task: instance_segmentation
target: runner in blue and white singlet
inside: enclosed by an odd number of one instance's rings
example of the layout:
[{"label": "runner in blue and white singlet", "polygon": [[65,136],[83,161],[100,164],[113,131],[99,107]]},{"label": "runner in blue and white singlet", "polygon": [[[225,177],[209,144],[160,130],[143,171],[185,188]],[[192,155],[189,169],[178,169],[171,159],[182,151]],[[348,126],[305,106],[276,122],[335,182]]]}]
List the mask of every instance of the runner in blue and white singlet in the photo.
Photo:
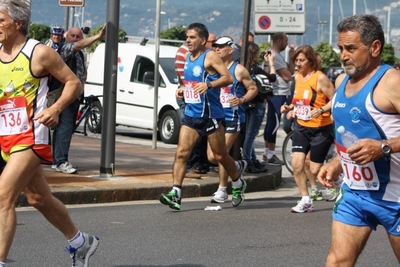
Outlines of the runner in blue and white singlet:
[{"label": "runner in blue and white singlet", "polygon": [[[341,182],[341,189],[333,208],[332,217],[331,243],[325,266],[355,266],[372,232],[380,225],[385,229],[398,264],[400,263],[400,92],[398,88],[400,81],[400,73],[390,66],[382,62],[381,54],[384,49],[385,41],[384,31],[380,22],[376,16],[367,14],[357,14],[344,19],[337,25],[338,35],[338,45],[340,52],[340,59],[345,72],[338,77],[335,82],[337,91],[331,102],[333,119],[335,123],[337,156],[328,163],[322,166],[318,174],[318,179],[323,186],[332,187]],[[357,136],[358,140],[345,145],[342,139],[344,133],[338,133],[338,128],[342,126],[350,132]],[[367,254],[378,253],[378,250],[370,249]],[[339,181],[343,175],[343,182]]]},{"label": "runner in blue and white singlet", "polygon": [[184,86],[179,87],[176,92],[176,96],[180,99],[184,99],[186,105],[179,136],[179,140],[173,166],[173,183],[172,190],[166,194],[162,193],[159,198],[161,203],[170,207],[171,209],[180,210],[181,206],[181,194],[183,181],[185,177],[187,162],[194,147],[201,137],[207,136],[209,146],[215,155],[220,168],[224,168],[232,180],[232,206],[236,207],[242,204],[244,200],[244,194],[246,187],[246,183],[242,178],[242,172],[247,168],[247,162],[243,161],[235,161],[229,154],[225,144],[224,127],[224,112],[220,100],[220,88],[233,83],[233,78],[219,56],[213,51],[206,47],[209,36],[208,28],[203,23],[191,23],[187,29],[186,36],[186,43],[189,50],[185,63],[184,70]]},{"label": "runner in blue and white singlet", "polygon": [[[232,38],[227,37],[220,37],[213,45],[214,51],[221,59],[227,69],[230,73],[233,79],[231,84],[221,87],[220,97],[220,101],[223,107],[225,115],[224,121],[225,123],[225,142],[227,151],[230,151],[240,133],[242,125],[240,124],[245,122],[245,113],[244,106],[247,100],[252,100],[258,93],[257,88],[248,71],[244,66],[232,61],[231,57],[234,50]],[[219,169],[219,186],[217,191],[213,194],[212,203],[224,203],[228,198],[227,188],[228,184],[228,174],[222,165]],[[207,151],[209,162],[215,164],[218,162],[210,146]]]},{"label": "runner in blue and white singlet", "polygon": [[[344,93],[345,86],[348,82],[349,76],[344,79],[337,91],[332,103],[332,113],[335,119],[336,130],[341,125],[347,130],[355,134],[359,139],[368,138],[379,140],[395,138],[399,136],[400,130],[400,117],[398,113],[392,114],[383,112],[376,107],[372,96],[375,86],[382,76],[391,66],[383,64],[374,75],[358,93],[350,97],[346,97]],[[344,180],[343,189],[348,190],[355,190],[357,194],[368,196],[375,199],[396,202],[400,202],[400,157],[399,153],[394,153],[389,157],[382,157],[373,162],[362,166],[357,165],[346,157],[346,149],[343,145],[340,134],[336,131],[336,140],[338,153],[342,161],[342,166],[344,174]],[[358,174],[363,174],[361,181],[358,177]]]},{"label": "runner in blue and white singlet", "polygon": [[[221,88],[221,102],[224,107],[225,118],[225,122],[238,120],[241,123],[245,123],[245,109],[244,105],[237,106],[237,109],[231,107],[229,103],[229,98],[225,94],[223,98],[222,95],[223,88]],[[238,80],[235,74],[236,67],[238,63],[237,62],[233,62],[229,69],[230,72],[234,80],[233,84],[225,88],[229,88],[229,93],[236,97],[241,98],[244,96],[245,92],[245,86],[241,83]],[[225,104],[227,106],[224,106],[224,102]]]},{"label": "runner in blue and white singlet", "polygon": [[219,99],[220,92],[220,88],[212,88],[207,90],[205,94],[198,94],[192,89],[196,83],[203,82],[211,82],[216,80],[221,76],[217,73],[211,75],[205,70],[204,65],[205,56],[211,49],[207,49],[198,57],[193,62],[190,58],[192,54],[191,51],[186,58],[186,61],[184,69],[184,97],[186,105],[185,111],[185,115],[194,118],[224,118],[224,112]]}]

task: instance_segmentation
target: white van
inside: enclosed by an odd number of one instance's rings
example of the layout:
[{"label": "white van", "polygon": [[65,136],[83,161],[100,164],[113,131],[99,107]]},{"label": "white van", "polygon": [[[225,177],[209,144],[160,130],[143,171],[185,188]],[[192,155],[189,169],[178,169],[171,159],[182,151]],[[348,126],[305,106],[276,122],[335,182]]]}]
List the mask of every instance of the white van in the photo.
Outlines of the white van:
[{"label": "white van", "polygon": [[[139,43],[119,43],[118,52],[118,67],[116,95],[117,102],[116,105],[116,125],[122,125],[145,129],[153,129],[154,87],[155,44],[140,45]],[[181,117],[175,96],[175,92],[178,85],[178,81],[174,66],[175,57],[178,47],[162,45],[160,45],[159,54],[159,64],[160,80],[158,96],[158,114],[157,119],[158,131],[163,142],[168,143],[177,143],[181,124]],[[87,80],[85,86],[85,96],[92,95],[97,96],[103,104],[104,61],[105,53],[105,44],[103,43],[97,47],[90,60],[87,72]]]}]

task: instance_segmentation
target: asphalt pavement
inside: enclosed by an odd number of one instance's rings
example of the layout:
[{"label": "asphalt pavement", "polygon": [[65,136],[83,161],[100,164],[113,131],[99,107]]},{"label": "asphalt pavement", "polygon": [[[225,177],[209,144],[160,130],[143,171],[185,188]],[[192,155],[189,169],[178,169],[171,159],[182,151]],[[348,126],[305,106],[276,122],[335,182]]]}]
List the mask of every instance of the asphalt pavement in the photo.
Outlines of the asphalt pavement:
[{"label": "asphalt pavement", "polygon": [[[151,200],[158,199],[160,193],[168,192],[172,185],[172,165],[177,145],[168,145],[158,141],[156,150],[152,148],[152,142],[146,134],[140,138],[131,138],[132,128],[122,129],[116,137],[115,148],[115,176],[107,177],[100,176],[101,150],[101,135],[85,136],[81,134],[74,134],[71,144],[69,160],[72,164],[78,166],[78,174],[66,174],[57,172],[47,165],[43,165],[46,177],[53,194],[65,204],[82,204],[103,203],[138,200]],[[268,166],[268,172],[256,174],[244,173],[244,178],[247,183],[247,192],[255,192],[276,189],[282,184],[282,166]],[[210,196],[218,189],[218,173],[211,171],[199,179],[185,178],[181,197],[186,198]],[[29,206],[23,193],[15,205],[19,206]],[[283,139],[278,138],[277,147],[279,142]],[[260,150],[262,145],[258,144]]]}]

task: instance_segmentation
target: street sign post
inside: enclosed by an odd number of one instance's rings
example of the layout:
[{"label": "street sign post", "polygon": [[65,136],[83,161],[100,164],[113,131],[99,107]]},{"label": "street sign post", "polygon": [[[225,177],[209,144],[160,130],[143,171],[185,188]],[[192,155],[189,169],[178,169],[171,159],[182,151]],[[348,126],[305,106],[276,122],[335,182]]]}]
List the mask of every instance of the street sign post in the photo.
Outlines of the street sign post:
[{"label": "street sign post", "polygon": [[59,0],[59,4],[60,6],[71,7],[83,7],[84,5],[84,0]]},{"label": "street sign post", "polygon": [[254,0],[254,30],[256,34],[271,34],[277,32],[284,32],[288,34],[301,34],[305,32],[305,17],[306,13],[305,8],[305,0]]}]

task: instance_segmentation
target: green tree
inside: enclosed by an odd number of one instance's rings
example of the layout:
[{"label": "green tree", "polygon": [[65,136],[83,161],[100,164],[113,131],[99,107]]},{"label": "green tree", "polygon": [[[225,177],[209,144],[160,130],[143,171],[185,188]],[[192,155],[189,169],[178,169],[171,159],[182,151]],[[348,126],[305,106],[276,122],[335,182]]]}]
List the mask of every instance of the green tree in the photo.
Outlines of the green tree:
[{"label": "green tree", "polygon": [[[259,55],[262,52],[264,52],[270,49],[270,43],[266,41],[263,41],[258,44],[259,48]],[[260,63],[264,60],[263,59],[259,57],[258,60],[259,64]]]},{"label": "green tree", "polygon": [[30,37],[39,41],[43,43],[48,39],[50,38],[50,27],[46,25],[43,24],[39,24],[31,23],[29,29],[29,37]]},{"label": "green tree", "polygon": [[[105,42],[105,40],[100,40],[93,43],[93,44],[88,47],[86,51],[89,53],[94,52],[96,48],[100,43]],[[87,36],[89,37],[98,34],[104,25],[100,25],[91,30],[91,31]],[[124,30],[120,28],[118,34],[119,42],[126,40],[126,36],[127,34]]]},{"label": "green tree", "polygon": [[381,56],[382,61],[390,65],[394,65],[395,62],[399,60],[395,57],[395,53],[394,48],[392,45],[393,44],[385,44],[383,48],[383,50]]},{"label": "green tree", "polygon": [[169,45],[178,46],[182,45],[182,41],[184,41],[186,40],[186,30],[187,30],[185,26],[181,25],[181,26],[172,27],[160,33],[160,39],[177,40],[181,41],[181,42],[174,43],[168,42],[160,42],[163,44]]},{"label": "green tree", "polygon": [[333,49],[333,48],[329,43],[325,42],[320,42],[314,49],[315,51],[321,55],[322,61],[322,70],[324,71],[328,68],[332,66],[341,66],[341,64],[339,56]]}]

